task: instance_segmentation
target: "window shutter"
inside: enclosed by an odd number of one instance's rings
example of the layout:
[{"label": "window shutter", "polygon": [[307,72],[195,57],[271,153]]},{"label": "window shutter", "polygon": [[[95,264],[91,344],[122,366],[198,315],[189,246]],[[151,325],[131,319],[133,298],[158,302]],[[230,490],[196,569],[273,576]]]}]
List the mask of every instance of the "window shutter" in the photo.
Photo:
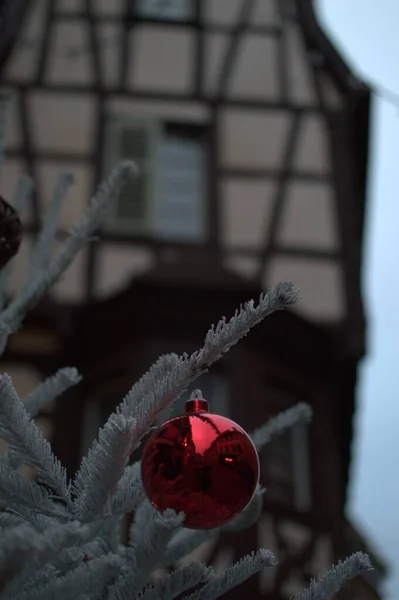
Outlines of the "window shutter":
[{"label": "window shutter", "polygon": [[293,463],[294,487],[295,502],[296,508],[302,512],[306,512],[312,508],[311,476],[310,469],[310,450],[308,440],[308,425],[303,423],[297,423],[291,430],[292,459]]},{"label": "window shutter", "polygon": [[186,137],[165,133],[160,149],[158,185],[154,210],[154,232],[160,239],[178,241],[189,241],[200,242],[204,240],[205,234],[205,157],[203,142],[199,139]]},{"label": "window shutter", "polygon": [[264,472],[268,491],[268,498],[272,501],[290,505],[295,505],[295,492],[293,486],[292,455],[291,438],[290,432],[287,431],[271,441],[262,452],[261,464]]},{"label": "window shutter", "polygon": [[143,18],[166,20],[183,21],[183,22],[191,20],[193,18],[194,10],[194,5],[193,0],[136,0],[136,9],[137,15]]},{"label": "window shutter", "polygon": [[265,458],[260,462],[264,464],[267,481],[268,496],[271,500],[292,505],[300,512],[305,512],[311,509],[312,505],[310,462],[307,425],[301,423],[294,426],[268,444],[265,450]]},{"label": "window shutter", "polygon": [[150,232],[151,224],[151,218],[154,190],[154,179],[156,147],[159,134],[157,123],[152,121],[129,119],[111,118],[108,124],[105,147],[105,168],[106,174],[122,160],[133,160],[139,168],[139,175],[126,184],[111,210],[110,218],[106,226],[107,229],[121,233],[141,233],[146,234]]},{"label": "window shutter", "polygon": [[[309,435],[308,424],[298,423],[270,441],[261,452],[261,467],[270,500],[295,507],[299,512],[306,512],[312,508],[312,478],[310,458]],[[265,386],[265,393],[269,399],[270,417],[297,404],[300,399],[292,394],[290,390],[271,383],[267,380]]]}]

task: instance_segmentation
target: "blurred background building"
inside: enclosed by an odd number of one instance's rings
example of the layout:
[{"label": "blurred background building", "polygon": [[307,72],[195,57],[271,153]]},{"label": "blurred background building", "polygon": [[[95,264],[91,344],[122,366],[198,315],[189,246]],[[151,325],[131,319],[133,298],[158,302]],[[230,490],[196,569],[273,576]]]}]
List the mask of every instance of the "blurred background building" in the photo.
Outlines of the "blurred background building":
[{"label": "blurred background building", "polygon": [[[301,289],[302,301],[290,312],[273,315],[226,356],[200,383],[213,411],[228,415],[250,430],[272,415],[304,399],[315,409],[311,428],[299,426],[266,449],[263,457],[262,481],[267,488],[264,513],[257,526],[239,537],[223,536],[196,554],[221,566],[261,545],[274,550],[281,564],[244,584],[252,598],[287,598],[328,565],[367,544],[345,517],[345,508],[358,364],[364,353],[365,324],[360,284],[369,134],[370,91],[348,68],[319,26],[310,0],[32,0],[2,73],[2,82],[13,94],[6,137],[6,155],[0,191],[9,200],[21,174],[28,171],[37,184],[26,212],[26,233],[9,286],[13,294],[26,273],[34,240],[60,172],[72,171],[77,182],[65,201],[60,236],[80,217],[95,187],[121,159],[133,159],[141,174],[124,189],[98,239],[79,258],[29,318],[24,329],[12,337],[4,361],[22,395],[55,368],[71,363],[84,374],[84,383],[66,396],[41,423],[71,475],[103,422],[135,380],[162,352],[191,352],[200,345],[209,325],[280,280],[293,280]],[[366,579],[356,579],[341,597],[377,599],[385,566],[375,557],[376,570]],[[230,597],[244,593],[240,587]]]}]

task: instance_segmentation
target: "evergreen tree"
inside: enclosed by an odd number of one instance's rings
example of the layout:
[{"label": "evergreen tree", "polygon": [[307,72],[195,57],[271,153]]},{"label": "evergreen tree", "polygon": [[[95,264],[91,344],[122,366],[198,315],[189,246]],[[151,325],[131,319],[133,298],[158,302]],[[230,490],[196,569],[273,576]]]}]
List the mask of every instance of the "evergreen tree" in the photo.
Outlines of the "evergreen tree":
[{"label": "evergreen tree", "polygon": [[[0,500],[5,508],[0,514],[0,600],[131,600],[171,600],[183,594],[187,600],[213,600],[260,570],[275,565],[277,558],[268,549],[255,550],[219,575],[210,567],[196,562],[176,569],[157,582],[150,577],[153,570],[172,565],[219,531],[182,529],[183,516],[170,510],[158,513],[145,498],[139,463],[129,464],[129,457],[160,414],[217,360],[264,318],[296,301],[298,293],[291,284],[280,284],[255,302],[251,300],[228,321],[223,319],[208,331],[202,348],[190,356],[165,355],[161,357],[132,388],[103,426],[73,480],[69,482],[66,472],[35,424],[34,417],[60,394],[80,381],[80,374],[72,367],[63,368],[41,384],[25,398],[19,397],[8,374],[0,374],[0,435],[8,444],[7,453],[0,459]],[[124,185],[137,172],[133,164],[124,162],[115,169],[93,197],[82,221],[72,228],[64,244],[58,252],[54,252],[57,229],[62,201],[73,182],[71,175],[61,175],[34,250],[28,275],[16,296],[8,303],[4,292],[10,268],[7,264],[0,274],[0,352],[4,351],[9,337],[21,327],[25,314],[54,283],[83,247],[89,243]],[[349,579],[371,568],[368,556],[360,552],[351,556],[312,582],[309,588],[296,596],[296,600],[325,599],[337,591]],[[299,421],[308,421],[311,416],[309,406],[301,404],[276,417],[252,433],[253,442],[259,450],[274,437]],[[253,524],[261,513],[263,490],[259,487],[247,508],[224,528],[230,531],[238,531]],[[20,211],[32,189],[30,179],[22,178],[12,203]],[[119,528],[125,514],[135,513],[127,545],[120,544]],[[28,465],[36,471],[36,480],[28,479],[18,472],[20,465]]]}]

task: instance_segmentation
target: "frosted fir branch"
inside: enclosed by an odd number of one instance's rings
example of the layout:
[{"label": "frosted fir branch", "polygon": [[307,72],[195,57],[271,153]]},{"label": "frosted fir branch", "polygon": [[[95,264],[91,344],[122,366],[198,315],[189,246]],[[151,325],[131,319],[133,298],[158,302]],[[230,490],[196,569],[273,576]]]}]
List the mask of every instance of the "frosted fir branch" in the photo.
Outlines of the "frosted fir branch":
[{"label": "frosted fir branch", "polygon": [[260,300],[256,307],[253,300],[247,302],[228,322],[224,317],[216,326],[211,328],[206,336],[203,348],[195,352],[190,356],[184,355],[167,370],[163,378],[148,376],[146,387],[148,391],[139,401],[131,402],[129,408],[122,407],[118,409],[137,420],[137,436],[136,443],[137,445],[147,432],[149,425],[184,392],[190,384],[207,371],[211,364],[217,360],[250,331],[249,330],[274,311],[281,310],[294,303],[298,296],[298,292],[291,283],[281,283],[267,293],[260,296]]},{"label": "frosted fir branch", "polygon": [[53,560],[64,548],[77,545],[87,538],[90,529],[77,522],[71,522],[65,525],[58,525],[48,529],[43,533],[39,533],[26,526],[22,526],[11,529],[3,538],[0,543],[0,576],[10,572],[14,573],[18,572],[18,577],[11,580],[7,583],[3,592],[2,599],[14,598],[19,586],[29,577]]},{"label": "frosted fir branch", "polygon": [[210,329],[205,339],[204,347],[190,356],[184,355],[179,358],[172,354],[161,357],[131,390],[116,410],[116,414],[122,414],[135,419],[137,423],[134,445],[138,446],[141,440],[148,431],[149,427],[164,410],[172,405],[175,400],[186,390],[188,386],[205,372],[214,361],[218,359],[243,337],[248,333],[250,329],[271,313],[292,304],[297,298],[298,293],[291,283],[278,285],[266,294],[261,295],[259,303],[256,307],[253,301],[247,302],[228,322],[223,318],[217,326]]},{"label": "frosted fir branch", "polygon": [[53,375],[47,378],[25,397],[24,402],[25,409],[31,418],[35,417],[45,408],[59,396],[72,387],[81,382],[82,377],[76,368],[72,367],[65,367],[60,369]]},{"label": "frosted fir branch", "polygon": [[208,366],[217,360],[241,339],[247,335],[251,329],[272,313],[286,308],[296,302],[299,296],[299,291],[294,287],[292,283],[280,283],[265,294],[261,294],[258,304],[251,300],[245,303],[244,307],[241,307],[229,321],[224,318],[221,319],[215,328],[213,327],[209,330],[206,336],[204,346],[200,351],[195,354],[198,363],[204,366]]},{"label": "frosted fir branch", "polygon": [[263,568],[275,566],[277,563],[273,554],[267,550],[261,549],[259,551],[249,554],[233,565],[225,570],[222,574],[215,576],[200,589],[187,596],[182,600],[214,600],[227,592],[234,587],[242,583],[247,579]]},{"label": "frosted fir branch", "polygon": [[225,525],[221,528],[222,531],[231,532],[238,532],[249,528],[258,521],[262,513],[264,495],[266,490],[259,485],[258,485],[254,495],[245,509],[240,513],[230,522]]},{"label": "frosted fir branch", "polygon": [[28,590],[21,593],[14,597],[13,600],[55,600],[70,600],[74,598],[81,600],[86,594],[88,598],[98,598],[102,596],[107,588],[119,574],[123,566],[123,560],[119,557],[115,555],[108,555],[90,561],[69,572],[64,576],[58,577],[51,581],[44,587],[34,590]]},{"label": "frosted fir branch", "polygon": [[[77,384],[82,380],[81,376],[75,368],[66,367],[58,370],[55,374],[46,379],[31,392],[26,397],[23,401],[25,409],[31,419],[36,417],[40,411],[47,407],[55,398],[63,393],[71,387]],[[7,450],[0,460],[0,465],[5,464],[16,470],[23,464],[23,458],[14,452]]]},{"label": "frosted fir branch", "polygon": [[175,570],[164,578],[158,581],[152,586],[146,589],[138,596],[137,600],[172,600],[183,593],[200,584],[205,583],[214,575],[214,570],[200,563],[193,562]]},{"label": "frosted fir branch", "polygon": [[[263,498],[265,490],[258,486],[253,498],[243,512],[236,516],[234,520],[220,528],[204,530],[193,530],[186,528],[179,530],[169,543],[158,567],[165,567],[175,563],[198,548],[202,544],[210,540],[221,531],[238,531],[248,528],[258,520],[263,506]],[[145,499],[145,495],[140,472],[140,461],[126,467],[123,477],[118,484],[117,490],[112,499],[112,514],[124,514],[135,511],[138,505]],[[131,530],[134,534],[134,523]]]},{"label": "frosted fir branch", "polygon": [[117,488],[111,499],[111,515],[122,515],[127,513],[134,512],[139,505],[145,498],[145,494],[142,481],[140,469],[142,464],[138,461],[133,464],[126,467],[123,475],[118,483]]},{"label": "frosted fir branch", "polygon": [[176,534],[169,543],[162,557],[160,562],[157,566],[160,568],[165,568],[176,563],[194,551],[202,545],[220,533],[220,528],[209,529],[205,530],[193,530],[185,528],[181,528]]},{"label": "frosted fir branch", "polygon": [[[132,546],[125,551],[126,563],[123,573],[109,592],[109,599],[118,600],[129,600],[139,594],[146,584],[150,574],[159,562],[171,537],[184,521],[184,514],[177,514],[172,510],[166,510],[162,514],[150,509],[143,504],[136,514],[136,534]],[[144,516],[146,520],[142,523]]]},{"label": "frosted fir branch", "polygon": [[22,591],[32,591],[41,589],[57,578],[59,574],[56,568],[53,564],[48,564],[42,569],[31,577],[26,580],[22,587]]},{"label": "frosted fir branch", "polygon": [[250,527],[258,521],[263,507],[263,502],[264,490],[258,485],[257,489],[252,499],[246,508],[230,522],[218,528],[203,530],[191,530],[187,528],[181,528],[172,539],[168,545],[159,565],[159,567],[167,567],[177,562],[193,552],[203,544],[222,532],[237,532]]},{"label": "frosted fir branch", "polygon": [[18,515],[14,513],[7,510],[0,510],[0,526],[2,533],[7,529],[18,526],[24,524],[23,519]]},{"label": "frosted fir branch", "polygon": [[255,430],[250,436],[257,450],[261,450],[263,446],[267,444],[275,438],[282,434],[288,429],[299,423],[309,423],[312,418],[312,409],[305,403],[300,403],[286,410],[271,418],[263,425]]},{"label": "frosted fir branch", "polygon": [[43,559],[44,566],[41,566],[36,560],[37,550],[33,548],[33,560],[27,559],[25,564],[11,580],[7,582],[1,595],[1,600],[14,600],[16,596],[24,591],[36,589],[40,588],[51,580],[59,576],[59,572],[50,562],[54,557],[54,550],[50,548]]},{"label": "frosted fir branch", "polygon": [[34,280],[45,270],[49,267],[54,250],[61,214],[61,205],[69,189],[74,184],[74,178],[72,174],[64,173],[60,175],[56,185],[34,250],[32,256],[28,275],[26,281],[22,286],[21,295],[29,288]]},{"label": "frosted fir branch", "polygon": [[34,183],[30,176],[23,174],[18,180],[12,200],[11,204],[16,211],[21,215],[25,210],[28,204],[28,200],[32,193],[34,188]]},{"label": "frosted fir branch", "polygon": [[85,560],[86,554],[84,549],[87,545],[84,545],[80,547],[73,547],[64,549],[56,559],[52,563],[56,569],[58,575],[64,575],[80,566]]},{"label": "frosted fir branch", "polygon": [[83,594],[87,594],[89,599],[102,597],[107,589],[115,580],[119,576],[124,564],[122,559],[116,555],[110,554],[92,560],[72,571],[64,577],[50,585],[37,597],[37,600],[53,600],[55,597],[58,600],[69,600],[72,598],[81,598]]},{"label": "frosted fir branch", "polygon": [[51,487],[65,503],[68,508],[72,510],[73,505],[69,495],[65,469],[61,465],[52,452],[49,442],[43,438],[42,434],[35,424],[29,417],[22,402],[19,398],[12,384],[12,379],[5,374],[0,376],[0,436],[8,442],[10,451],[14,451],[24,458],[24,463],[36,470],[39,479]]},{"label": "frosted fir branch", "polygon": [[124,161],[115,168],[106,182],[100,185],[85,214],[79,224],[71,228],[67,239],[60,250],[52,259],[47,268],[40,272],[27,288],[22,288],[15,298],[0,316],[0,353],[3,352],[9,335],[18,329],[26,313],[57,280],[71,263],[79,252],[90,240],[102,223],[107,214],[109,206],[116,200],[125,184],[136,174],[136,167],[132,162]]},{"label": "frosted fir branch", "polygon": [[[66,574],[83,562],[92,558],[93,551],[96,546],[97,545],[102,533],[107,526],[110,518],[105,518],[101,523],[93,521],[92,523],[85,524],[87,534],[84,539],[82,539],[80,546],[70,547],[62,551],[53,562],[60,574]],[[109,553],[107,552],[103,552],[102,555]]]},{"label": "frosted fir branch", "polygon": [[144,397],[150,393],[154,386],[154,381],[162,380],[181,362],[179,356],[173,353],[171,353],[160,356],[157,360],[143,376],[134,385],[117,408],[117,412],[128,416],[137,405],[142,403]]},{"label": "frosted fir branch", "polygon": [[32,529],[27,524],[23,524],[6,531],[0,540],[0,594],[3,599],[3,592],[6,585],[14,580],[18,573],[20,568],[20,561],[23,562],[31,552],[31,546],[27,547],[27,540],[29,540]]},{"label": "frosted fir branch", "polygon": [[54,504],[46,490],[33,481],[23,476],[5,465],[0,465],[0,502],[18,509],[19,507],[24,506],[41,513],[51,515],[55,513],[55,508]]},{"label": "frosted fir branch", "polygon": [[[130,419],[130,414],[134,405],[141,402],[143,397],[149,392],[155,380],[164,378],[179,361],[178,355],[168,354],[160,357],[156,362],[141,378],[133,387],[116,410],[109,418],[104,428],[113,426],[115,419]],[[140,462],[129,466],[120,474],[120,479],[111,500],[111,514],[116,515],[134,511],[145,496],[140,473]],[[73,484],[77,494],[82,494],[86,477],[80,469]],[[119,452],[112,443],[105,446],[100,430],[99,439],[93,443],[97,448],[101,448],[108,453]],[[138,443],[137,433],[131,440],[130,453]],[[88,459],[83,459],[81,469],[85,467]],[[91,460],[89,465],[91,469]]]},{"label": "frosted fir branch", "polygon": [[159,514],[146,497],[136,511],[134,517],[134,519],[130,527],[129,534],[129,540],[128,545],[133,548],[137,548],[146,541],[148,523],[152,523],[156,524],[156,518]]},{"label": "frosted fir branch", "polygon": [[361,552],[357,552],[333,567],[320,577],[312,581],[307,589],[295,595],[292,600],[326,600],[339,591],[344,584],[351,579],[365,572],[373,569],[369,556]]},{"label": "frosted fir branch", "polygon": [[89,558],[96,558],[105,554],[113,553],[117,553],[121,550],[120,541],[120,532],[122,520],[122,515],[115,516],[107,517],[105,524],[94,541],[84,548]]},{"label": "frosted fir branch", "polygon": [[[14,209],[21,215],[26,207],[28,199],[32,192],[33,188],[33,182],[30,177],[23,175],[19,178],[15,192],[11,203]],[[14,263],[14,257],[3,268],[0,272],[0,312],[4,308],[7,299],[6,294],[6,288]]]},{"label": "frosted fir branch", "polygon": [[107,501],[115,491],[118,483],[123,474],[132,450],[132,442],[135,432],[136,421],[114,413],[100,431],[98,441],[95,440],[87,456],[83,460],[74,483],[74,489],[78,495],[75,501],[78,518],[83,522],[87,522],[100,515]]},{"label": "frosted fir branch", "polygon": [[[34,530],[40,533],[44,533],[47,529],[69,521],[69,516],[65,511],[61,505],[56,505],[53,510],[53,514],[47,514],[30,509],[29,507],[21,506],[17,509],[15,509],[15,513],[23,519],[26,523],[34,528]],[[13,508],[8,510],[14,510]]]},{"label": "frosted fir branch", "polygon": [[14,579],[7,585],[7,593],[1,596],[2,600],[14,600],[16,593],[23,593],[23,591],[32,591],[34,581],[38,582],[38,576],[43,570],[47,571],[47,579],[51,581],[49,570],[56,574],[57,578],[82,565],[85,555],[82,549],[96,536],[99,527],[91,525],[84,525],[76,521],[70,521],[62,525],[55,523],[49,525],[39,532],[32,531],[37,543],[33,547],[31,560],[27,559],[26,564]]}]

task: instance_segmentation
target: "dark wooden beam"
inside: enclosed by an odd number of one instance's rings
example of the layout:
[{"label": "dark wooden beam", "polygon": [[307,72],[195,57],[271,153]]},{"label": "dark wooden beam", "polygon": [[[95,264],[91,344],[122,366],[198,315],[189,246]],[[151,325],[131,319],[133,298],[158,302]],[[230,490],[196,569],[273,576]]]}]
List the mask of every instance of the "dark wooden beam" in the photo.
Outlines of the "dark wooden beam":
[{"label": "dark wooden beam", "polygon": [[265,179],[270,180],[279,180],[287,178],[288,179],[318,184],[323,183],[328,184],[332,184],[332,175],[325,173],[309,172],[290,169],[285,170],[272,168],[253,169],[247,168],[220,168],[217,174],[221,177],[237,180],[246,180],[253,181]]},{"label": "dark wooden beam", "polygon": [[[287,102],[289,98],[289,81],[288,60],[287,33],[284,21],[281,27],[281,32],[276,41],[277,46],[276,65],[279,89],[279,95],[282,101]],[[280,17],[283,21],[283,16],[281,13]]]},{"label": "dark wooden beam", "polygon": [[122,89],[126,89],[129,75],[129,67],[133,68],[134,49],[129,42],[130,32],[131,28],[136,24],[136,0],[124,0],[123,20],[121,24],[122,29],[121,32],[121,38],[119,58],[119,66],[120,70],[119,75],[119,85]]},{"label": "dark wooden beam", "polygon": [[[129,91],[117,86],[106,89],[93,85],[65,84],[38,85],[34,83],[29,83],[9,78],[4,83],[10,87],[16,88],[22,92],[44,90],[49,94],[81,95],[83,94],[102,95],[107,98],[119,97],[125,99],[134,99],[175,103],[180,102],[202,102],[211,109],[219,104],[219,100],[203,96],[199,99],[194,93],[180,93],[147,89],[133,89]],[[274,110],[279,111],[287,111],[291,114],[305,113],[310,114],[319,114],[325,112],[319,106],[277,101],[271,101],[267,99],[242,98],[238,99],[226,97],[223,101],[223,107],[265,112]]]},{"label": "dark wooden beam", "polygon": [[[35,153],[35,158],[41,161],[74,163],[81,164],[94,162],[96,157],[95,152],[86,154],[80,153],[45,150],[37,150]],[[25,150],[23,146],[19,149],[7,149],[5,152],[5,157],[13,159],[20,159],[25,157]]]},{"label": "dark wooden beam", "polygon": [[[128,25],[132,27],[132,23],[147,23],[152,27],[167,28],[174,28],[178,27],[184,29],[188,28],[192,29],[196,29],[196,21],[189,22],[169,20],[165,21],[144,19],[134,15],[134,11],[130,10],[129,13]],[[281,30],[280,26],[270,25],[259,25],[255,24],[247,24],[247,32],[258,35],[279,37]],[[126,21],[126,9],[123,16],[116,15],[100,14],[95,15],[94,19],[96,23],[118,24],[125,25]],[[212,33],[229,34],[232,30],[230,25],[207,23],[206,28],[207,32]],[[75,11],[68,13],[56,13],[59,20],[73,22],[84,18],[84,11]],[[127,0],[131,9],[133,0]],[[194,1],[201,3],[201,0]],[[203,6],[200,3],[200,8]]]},{"label": "dark wooden beam", "polygon": [[43,85],[45,81],[46,70],[50,59],[54,50],[53,46],[54,36],[54,30],[53,26],[55,22],[55,13],[57,6],[57,0],[48,1],[45,11],[44,18],[44,30],[42,35],[42,39],[40,39],[38,58],[36,68],[35,85]]},{"label": "dark wooden beam", "polygon": [[[294,180],[318,184],[322,183],[329,184],[333,184],[333,176],[327,173],[324,173],[289,170],[283,172],[279,169],[269,168],[256,169],[244,168],[229,168],[221,167],[216,169],[218,177],[220,177],[237,180],[246,180],[253,181],[265,179],[270,180],[280,179],[284,177]],[[96,152],[85,153],[65,152],[46,150],[36,150],[35,154],[36,160],[61,163],[61,162],[81,164],[94,164],[97,158]],[[21,150],[15,148],[6,150],[5,155],[7,158],[16,159],[24,158],[25,154],[24,150],[21,146]]]},{"label": "dark wooden beam", "polygon": [[[85,16],[86,24],[89,29],[89,41],[90,53],[94,77],[94,83],[100,90],[103,86],[103,76],[100,52],[99,37],[98,29],[94,20],[95,9],[93,5],[93,0],[85,0]],[[102,160],[101,152],[103,148],[104,110],[104,104],[102,95],[97,99],[96,124],[96,140],[93,153],[95,174],[93,178],[97,186],[101,178]],[[95,245],[92,243],[87,246],[87,252],[86,275],[82,287],[85,291],[85,297],[90,300],[93,294],[95,275],[96,253]]]},{"label": "dark wooden beam", "polygon": [[241,40],[242,40],[242,35],[247,27],[254,7],[254,0],[242,0],[240,12],[235,26],[232,30],[223,62],[221,66],[217,87],[216,96],[219,101],[225,98],[233,70],[235,62],[237,58]]},{"label": "dark wooden beam", "polygon": [[[96,137],[94,145],[95,151],[95,162],[94,184],[96,188],[103,179],[103,160],[104,138],[104,133],[106,122],[106,112],[104,96],[100,94],[97,99],[96,112]],[[92,300],[94,295],[96,271],[97,257],[97,244],[92,243],[87,246],[87,261],[86,265],[84,286],[85,292],[85,296],[88,301]]]},{"label": "dark wooden beam", "polygon": [[32,213],[33,223],[36,228],[39,228],[41,221],[41,213],[39,200],[40,192],[38,174],[37,175],[35,155],[33,145],[33,137],[31,129],[31,121],[29,118],[29,99],[26,94],[19,94],[17,99],[19,118],[23,149],[24,149],[23,156],[29,176],[32,178],[34,186],[30,198],[32,209]]},{"label": "dark wooden beam", "polygon": [[[140,236],[132,234],[123,233],[115,233],[104,231],[98,234],[97,245],[110,244],[121,247],[126,246],[133,246],[146,247],[160,253],[164,250],[175,250],[181,252],[195,250],[199,251],[204,246],[188,242],[184,243],[177,243],[167,242],[146,236]],[[325,250],[312,247],[281,246],[276,244],[270,247],[270,253],[274,255],[298,258],[305,258],[322,261],[329,260],[333,261],[342,260],[342,255],[340,251],[332,250]],[[221,247],[219,243],[218,247],[224,258],[235,257],[245,257],[257,259],[259,256],[259,252],[257,248],[246,246],[229,246]],[[26,224],[25,228],[26,234],[39,234],[39,229],[30,224]],[[65,240],[69,234],[67,230],[61,229],[58,233],[58,239],[61,241]],[[210,248],[215,249],[212,243]]]},{"label": "dark wooden beam", "polygon": [[193,82],[194,94],[199,98],[203,95],[205,67],[205,37],[204,14],[204,3],[200,0],[194,0],[195,4],[195,38],[194,55]]},{"label": "dark wooden beam", "polygon": [[258,277],[260,280],[267,275],[268,268],[271,254],[271,250],[276,244],[276,240],[279,227],[281,223],[288,186],[289,179],[284,174],[291,168],[294,155],[296,149],[299,130],[301,120],[299,116],[294,114],[291,118],[291,125],[287,137],[282,164],[281,177],[278,181],[275,196],[273,202],[271,218],[266,228],[265,235],[265,245],[260,256],[260,265],[258,273]]},{"label": "dark wooden beam", "polygon": [[100,52],[99,35],[97,27],[93,17],[95,10],[93,4],[93,0],[85,0],[84,17],[85,24],[88,29],[89,46],[90,52],[89,51],[94,77],[94,84],[98,87],[102,87],[103,83],[102,69]]},{"label": "dark wooden beam", "polygon": [[208,188],[207,192],[208,230],[208,242],[213,251],[218,253],[220,245],[220,210],[219,187],[219,180],[217,172],[218,167],[219,151],[220,144],[219,139],[220,132],[219,129],[220,122],[218,109],[215,107],[212,111],[211,123],[209,129],[209,134],[207,146],[207,182]]},{"label": "dark wooden beam", "polygon": [[3,72],[17,42],[24,23],[29,14],[29,11],[33,3],[32,0],[0,0],[0,82],[3,77]]},{"label": "dark wooden beam", "polygon": [[362,299],[361,272],[361,254],[362,248],[360,235],[358,230],[355,179],[353,143],[349,135],[352,116],[349,110],[346,114],[336,115],[329,120],[329,129],[330,149],[334,169],[335,191],[335,206],[343,259],[343,279],[342,284],[348,313],[348,326],[345,331],[347,346],[347,352],[353,356],[362,357],[365,351],[365,318]]},{"label": "dark wooden beam", "polygon": [[335,261],[342,260],[342,255],[340,251],[330,250],[326,250],[310,247],[282,246],[276,244],[270,248],[270,253],[274,256],[280,256],[296,258],[305,258],[310,260],[327,261]]}]

